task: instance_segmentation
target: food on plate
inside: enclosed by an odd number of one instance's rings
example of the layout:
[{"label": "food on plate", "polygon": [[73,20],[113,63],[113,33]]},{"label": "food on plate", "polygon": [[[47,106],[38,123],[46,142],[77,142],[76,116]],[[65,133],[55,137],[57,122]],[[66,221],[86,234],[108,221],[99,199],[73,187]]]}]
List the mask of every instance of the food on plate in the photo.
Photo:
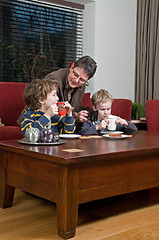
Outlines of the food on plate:
[{"label": "food on plate", "polygon": [[122,137],[122,134],[109,134],[109,137]]}]

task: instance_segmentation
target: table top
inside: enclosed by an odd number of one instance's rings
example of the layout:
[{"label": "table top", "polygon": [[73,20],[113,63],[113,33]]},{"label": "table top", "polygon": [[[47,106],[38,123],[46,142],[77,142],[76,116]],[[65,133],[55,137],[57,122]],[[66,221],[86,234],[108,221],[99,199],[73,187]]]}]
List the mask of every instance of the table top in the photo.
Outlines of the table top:
[{"label": "table top", "polygon": [[99,138],[79,139],[71,139],[67,140],[65,144],[60,145],[48,146],[38,146],[21,144],[16,140],[12,140],[0,141],[0,149],[11,152],[13,152],[27,155],[29,158],[33,154],[39,158],[44,158],[44,154],[46,161],[50,161],[58,163],[68,164],[72,162],[79,161],[77,162],[84,161],[90,161],[95,158],[106,157],[116,154],[128,154],[141,153],[145,152],[149,153],[154,151],[159,152],[159,133],[153,133],[146,131],[139,131],[130,138],[122,139],[117,139],[111,140],[104,137]]}]

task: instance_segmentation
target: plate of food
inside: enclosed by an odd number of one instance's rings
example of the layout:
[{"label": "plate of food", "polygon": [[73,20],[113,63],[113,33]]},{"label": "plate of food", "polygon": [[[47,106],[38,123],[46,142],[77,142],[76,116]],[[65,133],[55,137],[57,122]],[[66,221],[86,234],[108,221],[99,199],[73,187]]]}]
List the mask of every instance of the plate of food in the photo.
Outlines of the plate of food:
[{"label": "plate of food", "polygon": [[118,134],[114,134],[108,133],[110,134],[106,134],[102,136],[105,137],[109,139],[123,139],[132,137],[132,135],[128,135],[119,133]]},{"label": "plate of food", "polygon": [[82,135],[74,134],[60,134],[60,136],[59,134],[60,138],[71,139],[75,139],[80,137]]},{"label": "plate of food", "polygon": [[49,142],[42,142],[38,141],[40,142],[36,141],[38,142],[28,141],[24,138],[23,139],[19,139],[18,142],[23,144],[32,145],[44,145],[42,146],[47,145],[58,145],[66,143],[66,141],[61,139],[57,140],[59,141]]},{"label": "plate of food", "polygon": [[111,131],[105,130],[101,130],[100,133],[103,134],[122,134],[124,132],[122,131]]}]

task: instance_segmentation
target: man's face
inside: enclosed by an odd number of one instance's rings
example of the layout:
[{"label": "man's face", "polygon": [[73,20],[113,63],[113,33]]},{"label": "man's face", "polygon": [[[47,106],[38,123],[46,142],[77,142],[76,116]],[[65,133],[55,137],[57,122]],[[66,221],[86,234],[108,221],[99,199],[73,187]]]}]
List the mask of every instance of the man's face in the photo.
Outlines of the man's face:
[{"label": "man's face", "polygon": [[95,109],[96,110],[98,110],[98,120],[102,120],[107,119],[110,114],[111,114],[111,110],[112,102],[113,101],[109,100],[105,102],[101,102],[98,104],[97,105]]},{"label": "man's face", "polygon": [[70,72],[68,76],[68,83],[70,88],[74,88],[82,86],[83,84],[87,82],[88,78],[88,76],[83,69],[84,68],[77,67],[73,68],[73,65],[70,69]]}]

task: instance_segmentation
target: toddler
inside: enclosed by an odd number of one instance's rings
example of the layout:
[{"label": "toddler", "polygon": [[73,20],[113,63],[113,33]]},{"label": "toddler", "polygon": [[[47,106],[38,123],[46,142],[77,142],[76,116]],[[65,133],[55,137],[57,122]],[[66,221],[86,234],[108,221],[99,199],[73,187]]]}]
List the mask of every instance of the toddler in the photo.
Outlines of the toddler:
[{"label": "toddler", "polygon": [[[98,111],[98,116],[97,121],[91,121],[89,120],[83,123],[81,130],[80,129],[79,134],[84,135],[96,135],[100,133],[101,129],[104,130],[108,130],[108,125],[109,121],[108,118],[110,114],[111,116],[111,108],[113,100],[113,99],[110,93],[107,91],[103,89],[100,89],[102,90],[96,92],[92,97],[93,109],[94,111]],[[116,127],[116,131],[122,131],[129,134],[136,133],[137,131],[137,129],[135,125],[129,121],[126,120],[119,117],[117,117],[116,122],[117,123]]]}]

